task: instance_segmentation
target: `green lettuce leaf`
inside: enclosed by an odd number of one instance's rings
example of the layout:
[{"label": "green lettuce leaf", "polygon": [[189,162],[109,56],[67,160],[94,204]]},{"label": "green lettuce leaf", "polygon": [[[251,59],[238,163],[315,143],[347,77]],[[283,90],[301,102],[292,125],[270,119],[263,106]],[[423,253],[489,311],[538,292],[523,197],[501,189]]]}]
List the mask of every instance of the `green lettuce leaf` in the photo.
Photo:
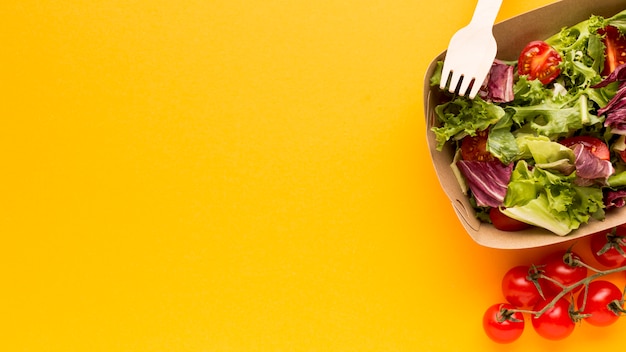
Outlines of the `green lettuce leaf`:
[{"label": "green lettuce leaf", "polygon": [[554,139],[568,134],[585,126],[595,124],[602,120],[592,113],[594,107],[589,104],[586,94],[581,94],[572,101],[564,101],[547,97],[540,103],[535,105],[519,106],[511,106],[506,109],[513,109],[513,119],[519,124],[523,124],[528,123],[531,129],[536,133]]},{"label": "green lettuce leaf", "polygon": [[608,178],[607,182],[610,187],[626,187],[626,171],[622,171],[613,175]]},{"label": "green lettuce leaf", "polygon": [[[560,32],[547,39],[545,41],[561,54],[563,61],[560,66],[562,79],[565,79],[565,85],[569,87],[578,87],[578,89],[584,89],[601,80],[599,73],[602,70],[604,61],[604,46],[598,33],[597,30],[605,26],[606,22],[604,18],[600,16],[592,16],[587,20],[579,23],[573,26],[563,28]],[[577,94],[576,89],[574,89],[573,94]]]},{"label": "green lettuce leaf", "polygon": [[571,149],[559,143],[550,141],[543,138],[531,137],[527,137],[523,139],[525,147],[528,148],[530,154],[536,163],[535,165],[545,170],[549,170],[556,171],[562,174],[567,175],[571,174],[575,169],[575,154]]},{"label": "green lettuce leaf", "polygon": [[511,132],[514,122],[509,113],[507,114],[490,128],[487,143],[487,150],[504,164],[508,164],[519,159],[522,153],[516,141],[516,136]]},{"label": "green lettuce leaf", "polygon": [[441,123],[439,127],[433,127],[432,130],[435,134],[437,142],[437,149],[441,150],[444,144],[451,138],[460,139],[467,135],[475,136],[477,132],[485,129],[497,122],[505,115],[504,108],[487,102],[478,97],[472,100],[462,97],[457,97],[449,102],[439,105],[435,108],[435,112],[438,119]]},{"label": "green lettuce leaf", "polygon": [[563,236],[578,228],[582,223],[587,223],[592,216],[601,220],[604,216],[603,194],[601,189],[593,187],[579,187],[574,184],[575,174],[565,175],[536,167],[531,168],[524,160],[518,162],[512,174],[505,199],[503,213],[518,220],[548,229],[558,235]]}]

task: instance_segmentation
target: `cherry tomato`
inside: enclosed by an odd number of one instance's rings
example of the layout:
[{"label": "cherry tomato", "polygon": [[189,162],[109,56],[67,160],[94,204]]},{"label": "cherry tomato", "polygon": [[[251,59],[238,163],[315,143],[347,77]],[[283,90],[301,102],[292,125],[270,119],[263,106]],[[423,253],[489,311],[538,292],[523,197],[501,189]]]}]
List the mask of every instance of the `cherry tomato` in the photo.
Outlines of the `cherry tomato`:
[{"label": "cherry tomato", "polygon": [[525,323],[523,314],[519,312],[511,312],[510,310],[515,308],[511,305],[506,303],[491,305],[486,311],[483,317],[483,328],[488,337],[495,342],[503,344],[512,342],[518,339],[523,332]]},{"label": "cherry tomato", "polygon": [[461,155],[464,160],[477,161],[489,161],[494,160],[494,156],[489,152],[488,153],[487,148],[488,130],[486,129],[481,131],[477,131],[477,134],[474,136],[467,136],[462,139],[461,144]]},{"label": "cherry tomato", "polygon": [[626,264],[626,224],[622,224],[612,229],[608,229],[594,234],[591,236],[590,245],[592,254],[599,263],[610,268],[614,268],[622,266]]},{"label": "cherry tomato", "polygon": [[603,70],[601,74],[604,76],[608,75],[615,70],[616,67],[625,63],[624,59],[626,58],[626,39],[615,26],[608,26],[600,30],[597,32],[603,36],[603,41],[605,45],[605,62]]},{"label": "cherry tomato", "polygon": [[522,265],[511,268],[504,276],[501,284],[503,294],[506,300],[514,306],[522,308],[528,308],[533,306],[542,299],[542,297],[537,288],[535,282],[539,285],[537,281],[533,281],[532,277],[538,275],[538,270],[525,265]]},{"label": "cherry tomato", "polygon": [[593,326],[607,326],[616,322],[620,317],[619,313],[623,308],[623,295],[619,288],[614,284],[608,281],[601,280],[597,280],[592,282],[588,285],[586,299],[584,291],[579,294],[577,301],[579,313],[591,315],[583,319]]},{"label": "cherry tomato", "polygon": [[587,136],[576,136],[563,139],[559,143],[572,149],[576,144],[580,144],[586,149],[599,159],[606,160],[610,160],[610,152],[608,147],[606,143],[599,139],[595,137]]},{"label": "cherry tomato", "polygon": [[[570,308],[570,303],[566,298],[561,298],[556,301],[555,305],[549,308],[542,314],[538,317],[534,315],[531,319],[533,327],[538,334],[544,338],[552,340],[560,340],[565,338],[573,332],[575,324],[569,314]],[[550,303],[551,299],[547,299],[539,302],[535,306],[533,310],[537,312],[543,309]]]},{"label": "cherry tomato", "polygon": [[531,225],[510,217],[501,212],[501,210],[497,207],[492,207],[489,212],[489,216],[492,223],[496,229],[504,231],[520,231],[529,228]]},{"label": "cherry tomato", "polygon": [[553,81],[560,73],[559,63],[563,60],[558,52],[548,44],[542,41],[535,41],[528,43],[521,53],[518,60],[518,75],[527,75],[529,80],[537,79],[545,85]]},{"label": "cherry tomato", "polygon": [[[570,251],[558,251],[551,254],[544,260],[543,275],[547,276],[565,286],[569,286],[586,278],[588,272],[586,267],[578,265],[570,265],[569,263],[575,260],[582,261],[579,255]],[[546,289],[546,294],[559,294],[563,289],[555,283],[547,279],[540,280]],[[582,288],[582,284],[576,288],[571,292],[576,292]],[[565,262],[568,257],[572,261]]]}]

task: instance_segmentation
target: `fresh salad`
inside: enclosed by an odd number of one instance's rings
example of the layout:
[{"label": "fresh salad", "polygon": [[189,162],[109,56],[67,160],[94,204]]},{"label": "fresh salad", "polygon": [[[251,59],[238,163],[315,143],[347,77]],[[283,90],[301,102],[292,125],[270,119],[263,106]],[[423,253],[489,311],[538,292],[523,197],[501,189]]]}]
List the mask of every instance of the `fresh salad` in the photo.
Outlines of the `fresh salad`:
[{"label": "fresh salad", "polygon": [[[473,100],[445,92],[445,100],[434,109],[438,122],[432,130],[436,137],[438,151],[449,142],[455,146],[456,153],[452,167],[460,183],[476,210],[477,217],[501,230],[514,231],[533,226],[541,227],[561,236],[566,235],[592,219],[602,220],[611,209],[626,206],[626,10],[608,18],[593,15],[587,20],[564,29],[549,38],[528,43],[515,62],[496,60],[477,97]],[[430,82],[434,86],[440,86],[442,63],[440,61]]]}]

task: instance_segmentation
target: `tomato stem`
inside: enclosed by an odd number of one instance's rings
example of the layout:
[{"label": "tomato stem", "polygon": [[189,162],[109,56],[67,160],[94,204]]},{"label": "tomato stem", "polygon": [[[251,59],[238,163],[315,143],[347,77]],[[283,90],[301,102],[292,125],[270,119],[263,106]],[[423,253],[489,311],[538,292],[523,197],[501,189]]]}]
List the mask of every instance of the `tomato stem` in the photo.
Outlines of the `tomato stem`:
[{"label": "tomato stem", "polygon": [[591,271],[592,271],[596,273],[601,273],[605,272],[592,266],[580,260],[574,259],[574,263],[577,265],[583,266],[584,267]]},{"label": "tomato stem", "polygon": [[605,270],[600,270],[592,267],[578,259],[573,259],[574,263],[585,267],[595,272],[595,273],[579,281],[567,286],[545,275],[540,275],[541,277],[554,283],[561,287],[562,291],[552,298],[550,302],[544,307],[538,311],[519,309],[509,309],[510,312],[517,312],[535,315],[537,318],[554,306],[558,300],[564,297],[575,290],[582,285],[586,287],[594,280],[604,276],[620,272],[626,271],[626,265],[611,269]]}]

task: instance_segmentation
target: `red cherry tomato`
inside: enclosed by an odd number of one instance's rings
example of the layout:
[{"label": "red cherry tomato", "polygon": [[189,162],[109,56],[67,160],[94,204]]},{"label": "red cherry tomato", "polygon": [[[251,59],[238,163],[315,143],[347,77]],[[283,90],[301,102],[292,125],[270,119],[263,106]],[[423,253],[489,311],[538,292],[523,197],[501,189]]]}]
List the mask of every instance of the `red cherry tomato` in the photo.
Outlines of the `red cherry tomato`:
[{"label": "red cherry tomato", "polygon": [[614,284],[608,281],[601,280],[597,280],[592,282],[588,285],[586,299],[584,291],[579,294],[577,301],[579,313],[591,315],[583,319],[593,326],[607,326],[616,322],[620,317],[619,313],[623,308],[624,304],[622,299],[623,295],[619,288]]},{"label": "red cherry tomato", "polygon": [[605,61],[603,70],[601,74],[604,76],[608,75],[615,70],[616,67],[625,63],[624,59],[626,58],[626,39],[615,26],[608,26],[600,30],[597,32],[603,36],[603,41],[605,45]]},{"label": "red cherry tomato", "polygon": [[599,263],[610,268],[614,268],[622,266],[626,264],[626,224],[622,224],[612,229],[608,229],[594,234],[591,236],[590,245],[592,254]]},{"label": "red cherry tomato", "polygon": [[606,143],[599,139],[595,137],[587,136],[576,136],[563,139],[559,143],[572,149],[576,144],[580,144],[586,149],[599,159],[606,160],[610,160],[610,152],[608,147]]},{"label": "red cherry tomato", "polygon": [[531,225],[510,217],[501,212],[501,210],[497,207],[492,207],[489,212],[489,216],[492,223],[496,229],[503,231],[520,231],[529,228]]},{"label": "red cherry tomato", "polygon": [[[543,275],[547,276],[565,286],[569,286],[586,278],[588,272],[586,267],[578,265],[570,265],[569,262],[566,262],[566,258],[582,261],[579,255],[573,252],[563,251],[558,251],[551,254],[544,260]],[[548,296],[550,293],[555,294],[561,293],[562,289],[559,285],[547,279],[540,280],[546,289]],[[573,290],[572,292],[576,292],[582,288],[582,285]]]},{"label": "red cherry tomato", "polygon": [[461,144],[460,151],[461,149],[461,155],[464,160],[475,161],[489,161],[494,160],[494,156],[489,152],[487,150],[488,130],[477,131],[476,136],[467,136],[462,139]]},{"label": "red cherry tomato", "polygon": [[483,328],[488,337],[495,342],[503,344],[512,342],[518,339],[523,332],[525,323],[523,314],[519,312],[511,312],[510,310],[515,308],[511,305],[506,303],[491,305],[486,311],[483,317]]},{"label": "red cherry tomato", "polygon": [[[531,319],[533,327],[538,334],[544,338],[551,340],[560,340],[565,338],[573,332],[575,324],[569,314],[570,306],[570,302],[564,298],[560,298],[555,304],[554,306],[546,310],[543,314],[538,317],[534,315]],[[539,302],[533,309],[535,311],[539,311],[546,307],[551,300],[550,298]]]},{"label": "red cherry tomato", "polygon": [[514,306],[522,308],[529,308],[533,306],[542,299],[541,295],[532,277],[538,275],[538,270],[524,265],[511,268],[504,276],[501,284],[503,294],[506,300]]},{"label": "red cherry tomato", "polygon": [[534,41],[527,44],[527,45],[522,51],[518,60],[518,75],[527,75],[529,80],[539,79],[544,85],[548,84],[558,77],[560,73],[559,63],[563,60],[558,52],[548,44],[542,41]]}]

